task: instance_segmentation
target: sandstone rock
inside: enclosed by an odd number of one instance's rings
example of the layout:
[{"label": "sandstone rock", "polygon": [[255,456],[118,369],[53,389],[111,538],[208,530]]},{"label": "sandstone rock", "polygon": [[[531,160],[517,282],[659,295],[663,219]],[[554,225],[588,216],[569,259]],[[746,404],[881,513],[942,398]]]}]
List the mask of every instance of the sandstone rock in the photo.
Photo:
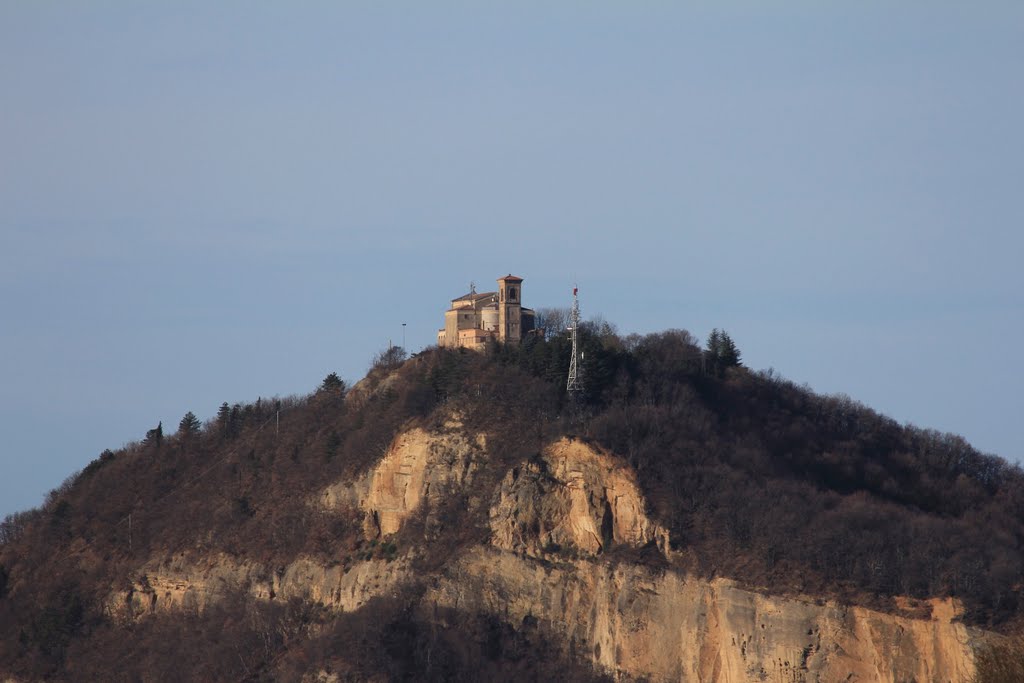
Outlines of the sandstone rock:
[{"label": "sandstone rock", "polygon": [[424,598],[424,604],[497,614],[510,623],[536,622],[551,633],[553,641],[569,645],[613,676],[661,681],[695,681],[727,683],[765,681],[792,683],[797,681],[958,682],[971,680],[974,668],[971,642],[979,633],[953,621],[954,605],[936,600],[933,619],[914,619],[809,599],[771,597],[739,588],[729,580],[701,581],[672,571],[656,572],[644,567],[579,560],[557,567],[505,552],[481,548],[462,558]]},{"label": "sandstone rock", "polygon": [[194,561],[181,556],[162,563],[150,563],[128,589],[112,591],[106,602],[107,612],[120,620],[133,620],[149,614],[165,611],[201,611],[232,592],[241,591],[261,600],[288,600],[296,598],[341,611],[353,611],[375,596],[384,594],[409,578],[411,574],[408,559],[402,558],[392,561],[375,559],[359,562],[346,569],[340,565],[326,566],[307,558],[300,558],[284,567],[273,569],[254,562],[239,562],[223,554]]},{"label": "sandstone rock", "polygon": [[466,486],[470,481],[477,462],[482,456],[486,442],[483,436],[470,438],[461,431],[461,424],[453,417],[442,432],[434,433],[418,428],[411,429],[397,436],[381,459],[372,470],[352,483],[340,482],[325,489],[319,497],[319,503],[328,508],[351,506],[360,508],[364,513],[364,532],[369,539],[396,534],[404,521],[429,499],[439,500],[441,495],[450,494],[452,487]]},{"label": "sandstone rock", "polygon": [[524,463],[508,472],[499,488],[496,501],[489,512],[493,543],[496,547],[538,557],[555,548],[569,548],[586,555],[594,555],[614,545],[642,546],[654,540],[667,549],[667,533],[646,516],[646,503],[638,487],[633,471],[615,456],[582,442],[562,439],[548,447],[536,460]]}]

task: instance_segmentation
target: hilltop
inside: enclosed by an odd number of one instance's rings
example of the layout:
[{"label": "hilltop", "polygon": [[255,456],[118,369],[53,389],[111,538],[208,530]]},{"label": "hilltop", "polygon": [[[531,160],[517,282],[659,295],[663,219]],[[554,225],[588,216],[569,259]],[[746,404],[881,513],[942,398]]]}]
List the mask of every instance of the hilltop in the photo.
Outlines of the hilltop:
[{"label": "hilltop", "polygon": [[980,453],[958,436],[902,425],[844,396],[821,396],[775,375],[741,367],[738,354],[709,354],[684,330],[623,338],[607,326],[583,329],[585,393],[578,401],[565,394],[568,342],[536,336],[517,344],[491,344],[482,351],[431,348],[406,360],[400,350],[379,355],[367,377],[350,389],[333,374],[311,395],[227,407],[206,425],[187,416],[175,434],[152,429],[143,441],[103,455],[52,493],[41,508],[9,517],[0,527],[0,674],[27,680],[433,680],[750,678],[842,680],[842,676],[965,680],[974,669],[974,650],[1020,629],[1024,526],[1024,473],[997,457]]}]

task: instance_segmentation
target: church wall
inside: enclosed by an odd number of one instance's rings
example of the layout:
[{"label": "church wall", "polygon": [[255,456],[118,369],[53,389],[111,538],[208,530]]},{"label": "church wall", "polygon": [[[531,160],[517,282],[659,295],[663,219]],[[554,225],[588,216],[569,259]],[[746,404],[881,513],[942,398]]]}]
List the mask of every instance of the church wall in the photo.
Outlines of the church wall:
[{"label": "church wall", "polygon": [[450,310],[445,313],[445,345],[454,347],[458,345],[458,313],[454,310]]},{"label": "church wall", "polygon": [[491,331],[497,331],[499,324],[499,314],[497,308],[490,308],[482,310],[481,314],[482,329]]},{"label": "church wall", "polygon": [[459,330],[474,329],[479,327],[478,320],[479,313],[472,309],[459,309],[457,312],[457,325]]}]

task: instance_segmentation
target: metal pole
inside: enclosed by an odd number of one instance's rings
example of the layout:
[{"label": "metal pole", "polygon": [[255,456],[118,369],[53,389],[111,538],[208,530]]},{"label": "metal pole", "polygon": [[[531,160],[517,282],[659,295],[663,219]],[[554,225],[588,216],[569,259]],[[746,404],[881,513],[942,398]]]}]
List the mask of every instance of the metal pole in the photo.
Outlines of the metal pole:
[{"label": "metal pole", "polygon": [[403,343],[402,347],[404,351],[406,347],[406,323],[402,322],[403,332]]}]

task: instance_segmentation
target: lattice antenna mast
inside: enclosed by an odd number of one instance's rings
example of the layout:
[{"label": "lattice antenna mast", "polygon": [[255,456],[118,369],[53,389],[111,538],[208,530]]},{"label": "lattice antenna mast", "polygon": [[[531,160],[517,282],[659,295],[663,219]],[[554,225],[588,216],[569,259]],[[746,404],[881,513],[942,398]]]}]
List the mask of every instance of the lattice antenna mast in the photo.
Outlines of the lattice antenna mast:
[{"label": "lattice antenna mast", "polygon": [[581,355],[578,344],[578,331],[580,319],[579,311],[578,288],[574,286],[573,295],[573,304],[571,314],[571,332],[572,350],[567,385],[567,391],[572,395],[578,395],[583,389],[582,379],[580,375],[580,365]]}]

